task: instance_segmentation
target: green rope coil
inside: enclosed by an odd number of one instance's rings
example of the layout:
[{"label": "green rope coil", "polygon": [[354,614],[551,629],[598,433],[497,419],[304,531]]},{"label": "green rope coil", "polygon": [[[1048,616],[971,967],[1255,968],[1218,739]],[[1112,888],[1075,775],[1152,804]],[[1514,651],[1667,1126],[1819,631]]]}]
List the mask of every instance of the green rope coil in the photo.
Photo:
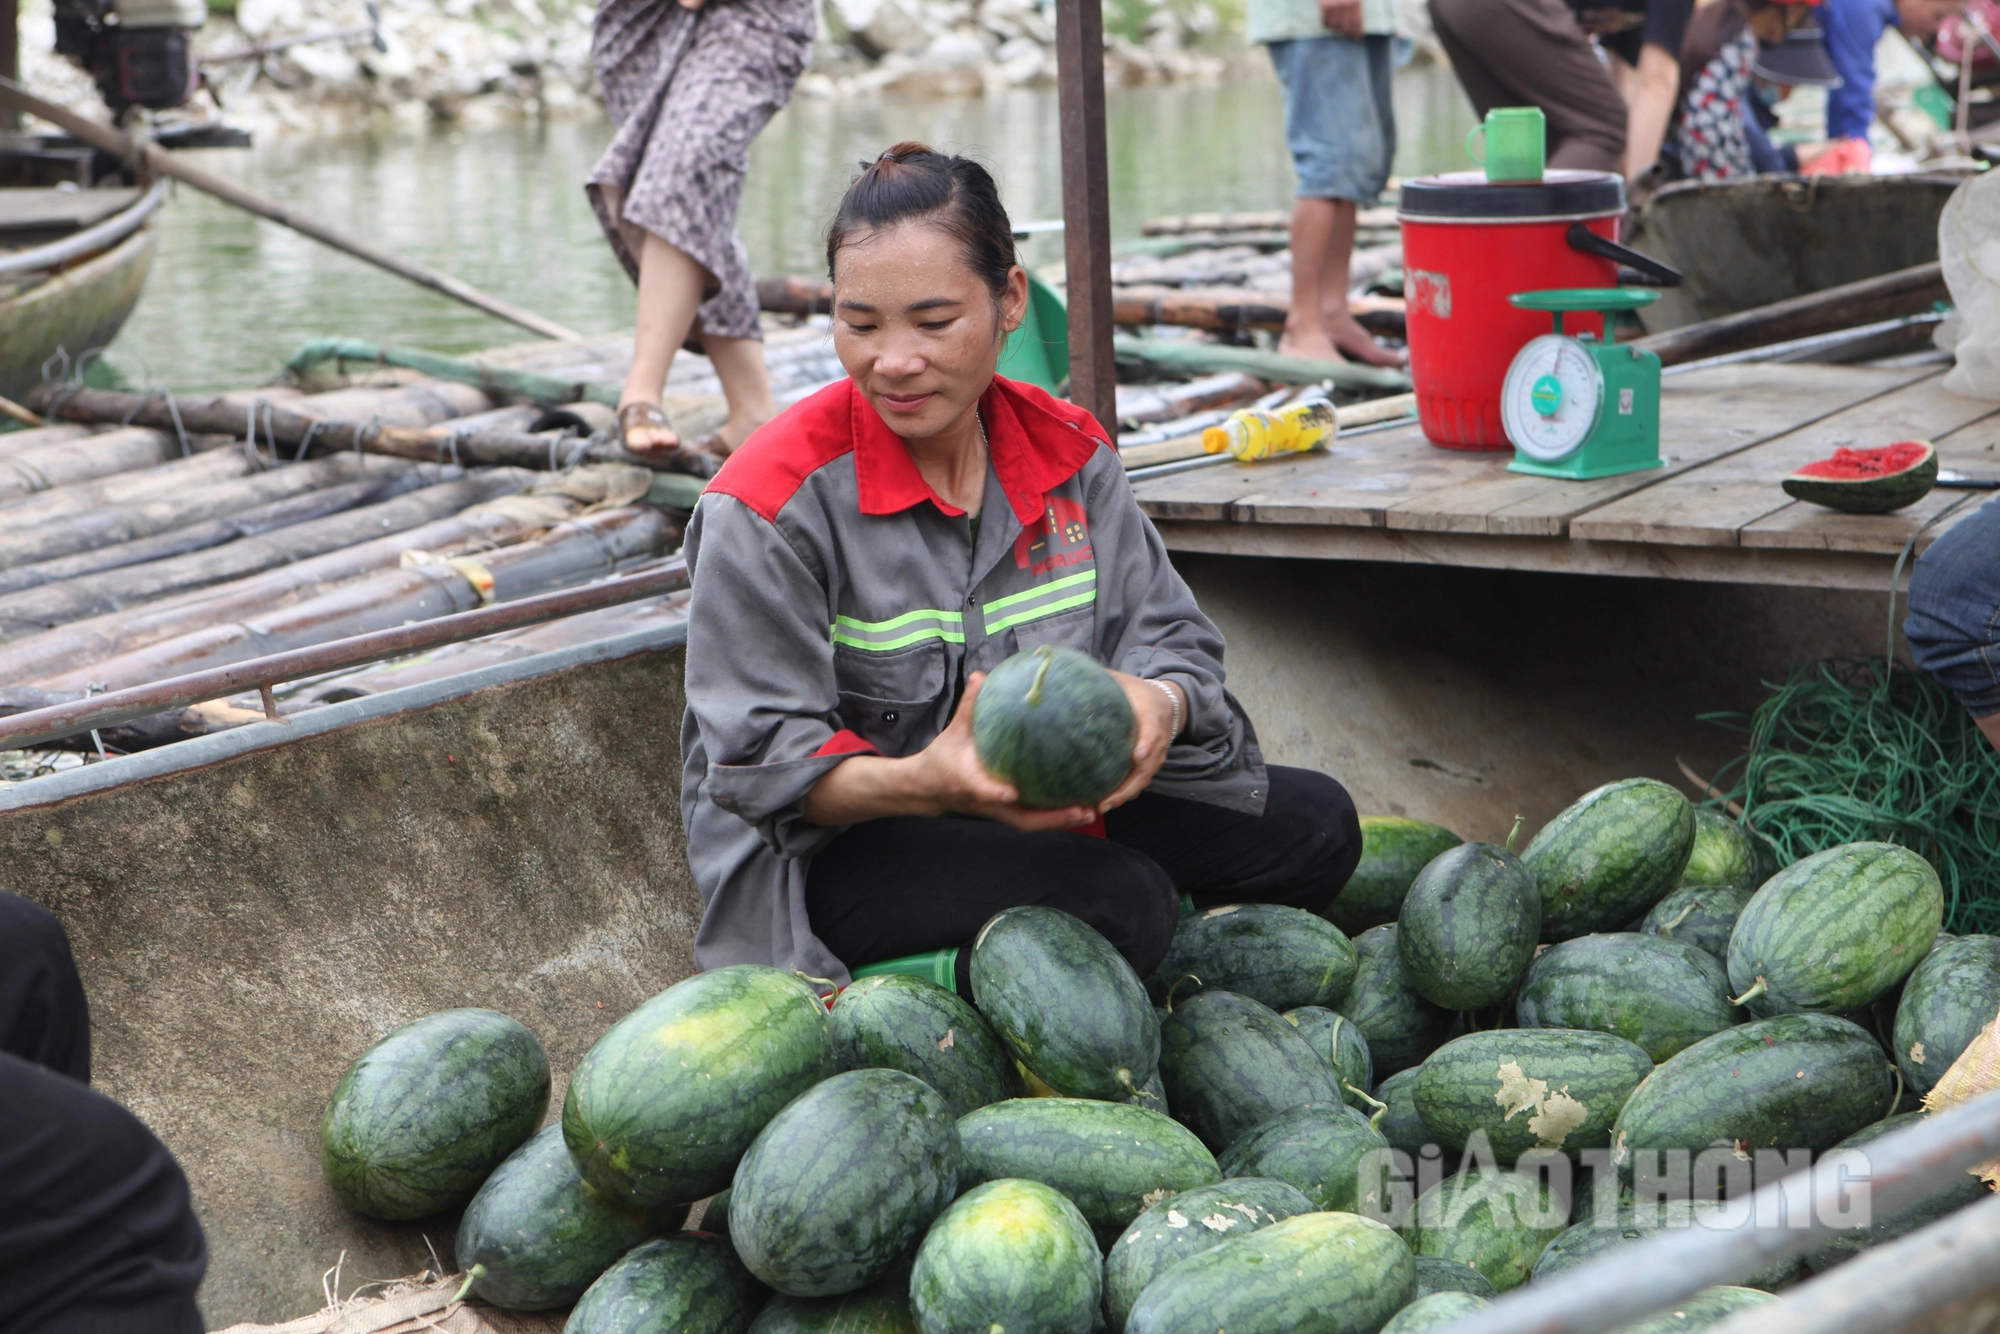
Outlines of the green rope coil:
[{"label": "green rope coil", "polygon": [[1887,841],[1908,847],[1929,859],[1944,882],[1947,929],[1959,933],[2000,931],[2000,758],[1949,691],[1912,667],[1870,658],[1823,660],[1801,665],[1745,721],[1741,715],[1705,715],[1705,720],[1748,732],[1746,752],[1717,776],[1714,787],[1721,790],[1734,772],[1734,783],[1711,805],[1738,802],[1748,823],[1775,843],[1784,864],[1848,841]]}]

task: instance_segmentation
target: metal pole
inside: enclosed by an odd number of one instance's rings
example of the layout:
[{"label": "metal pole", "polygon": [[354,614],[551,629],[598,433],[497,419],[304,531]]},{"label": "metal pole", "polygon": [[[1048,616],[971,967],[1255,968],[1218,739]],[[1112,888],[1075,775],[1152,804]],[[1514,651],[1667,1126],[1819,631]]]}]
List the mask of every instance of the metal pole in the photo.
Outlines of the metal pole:
[{"label": "metal pole", "polygon": [[[1605,1334],[1658,1311],[1706,1287],[1730,1283],[1779,1261],[1807,1252],[1832,1233],[1825,1215],[1810,1204],[1843,1198],[1854,1166],[1827,1158],[1804,1175],[1764,1185],[1749,1197],[1732,1202],[1727,1214],[1684,1229],[1661,1231],[1630,1247],[1622,1247],[1548,1281],[1504,1294],[1488,1309],[1472,1313],[1452,1325],[1453,1334]],[[1970,1168],[2000,1156],[2000,1092],[1990,1092],[1867,1144],[1872,1216],[1889,1217],[1935,1191]],[[1810,1203],[1788,1209],[1785,1200],[1793,1194]],[[1758,1225],[1758,1220],[1780,1219],[1783,1225]]]},{"label": "metal pole", "polygon": [[[0,0],[0,77],[17,82],[19,78],[19,11],[18,0]],[[19,114],[10,107],[0,106],[0,133],[14,132],[20,128]]]},{"label": "metal pole", "polygon": [[1991,1292],[2000,1280],[2000,1197],[1989,1197],[1894,1242],[1870,1249],[1825,1275],[1781,1294],[1780,1300],[1737,1314],[1713,1327],[1712,1334],[1891,1334],[1930,1326],[1926,1318],[1965,1299]]},{"label": "metal pole", "polygon": [[1093,413],[1114,441],[1117,429],[1115,398],[1104,81],[1102,0],[1057,0],[1057,45],[1060,131],[1070,366],[1069,399]]}]

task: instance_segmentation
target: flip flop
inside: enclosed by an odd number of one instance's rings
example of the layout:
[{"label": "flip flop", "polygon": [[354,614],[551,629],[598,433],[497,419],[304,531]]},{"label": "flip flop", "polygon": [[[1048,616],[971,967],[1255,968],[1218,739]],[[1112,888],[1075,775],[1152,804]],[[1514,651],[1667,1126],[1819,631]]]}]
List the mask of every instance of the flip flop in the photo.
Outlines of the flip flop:
[{"label": "flip flop", "polygon": [[[661,406],[655,403],[635,401],[624,405],[618,409],[617,420],[620,444],[636,453],[649,453],[659,452],[652,449],[633,449],[628,440],[628,435],[634,428],[651,427],[674,430],[673,423]],[[677,450],[686,448],[684,443],[678,443],[673,448]]]}]

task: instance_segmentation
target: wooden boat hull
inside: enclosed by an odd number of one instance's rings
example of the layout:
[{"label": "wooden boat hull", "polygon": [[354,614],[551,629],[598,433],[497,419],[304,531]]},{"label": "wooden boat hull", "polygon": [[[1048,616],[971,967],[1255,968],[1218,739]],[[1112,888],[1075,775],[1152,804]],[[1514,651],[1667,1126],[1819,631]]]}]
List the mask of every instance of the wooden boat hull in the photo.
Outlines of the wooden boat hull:
[{"label": "wooden boat hull", "polygon": [[[99,1085],[156,1128],[186,1167],[211,1250],[202,1306],[212,1325],[298,1317],[320,1305],[321,1276],[346,1253],[341,1288],[452,1261],[453,1215],[394,1226],[366,1221],[337,1204],[318,1167],[317,1130],[327,1094],[352,1058],[393,1026],[446,1006],[490,1006],[520,1017],[548,1046],[560,1089],[578,1058],[620,1015],[689,972],[699,907],[678,819],[684,626],[667,625],[368,696],[0,789],[0,864],[16,870],[8,885],[55,910],[68,926],[91,999]],[[1792,660],[1878,648],[1887,595],[1481,571],[1181,555],[1175,561],[1230,641],[1230,674],[1272,762],[1320,767],[1345,781],[1363,811],[1436,819],[1470,837],[1501,839],[1519,813],[1533,829],[1589,787],[1637,773],[1676,780],[1678,759],[1713,773],[1738,743],[1734,734],[1694,721],[1705,709],[1749,707]]]},{"label": "wooden boat hull", "polygon": [[1644,319],[1649,331],[1721,316],[1938,260],[1938,216],[1961,178],[1942,174],[1898,177],[1810,178],[1764,177],[1738,182],[1683,182],[1661,189],[1646,206],[1635,246],[1672,263],[1686,275],[1684,285]]},{"label": "wooden boat hull", "polygon": [[85,350],[106,346],[116,336],[142,294],[158,244],[157,230],[148,224],[104,252],[11,296],[0,295],[0,395],[19,400],[42,381],[42,365],[60,349],[67,351],[72,361]]}]

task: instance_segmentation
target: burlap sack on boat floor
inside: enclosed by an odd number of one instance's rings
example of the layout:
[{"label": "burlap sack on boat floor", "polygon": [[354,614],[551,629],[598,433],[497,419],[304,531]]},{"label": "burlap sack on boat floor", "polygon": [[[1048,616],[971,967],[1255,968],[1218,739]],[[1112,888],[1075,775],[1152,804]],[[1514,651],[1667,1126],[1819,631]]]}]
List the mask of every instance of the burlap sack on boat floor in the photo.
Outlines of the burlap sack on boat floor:
[{"label": "burlap sack on boat floor", "polygon": [[[2000,1087],[2000,1016],[1996,1016],[1973,1040],[1923,1099],[1925,1112],[1938,1112]],[[2000,1159],[1975,1169],[1977,1175],[1993,1189],[2000,1190]]]},{"label": "burlap sack on boat floor", "polygon": [[504,1311],[473,1298],[461,1303],[452,1300],[464,1283],[463,1275],[452,1275],[438,1281],[428,1274],[389,1283],[371,1296],[357,1296],[307,1317],[275,1325],[237,1324],[217,1334],[433,1334],[560,1334],[567,1315],[564,1311],[527,1313]]},{"label": "burlap sack on boat floor", "polygon": [[570,518],[627,505],[645,497],[653,481],[653,470],[620,463],[594,463],[540,477],[521,494],[501,497],[472,507],[464,513],[503,513],[548,526]]}]

